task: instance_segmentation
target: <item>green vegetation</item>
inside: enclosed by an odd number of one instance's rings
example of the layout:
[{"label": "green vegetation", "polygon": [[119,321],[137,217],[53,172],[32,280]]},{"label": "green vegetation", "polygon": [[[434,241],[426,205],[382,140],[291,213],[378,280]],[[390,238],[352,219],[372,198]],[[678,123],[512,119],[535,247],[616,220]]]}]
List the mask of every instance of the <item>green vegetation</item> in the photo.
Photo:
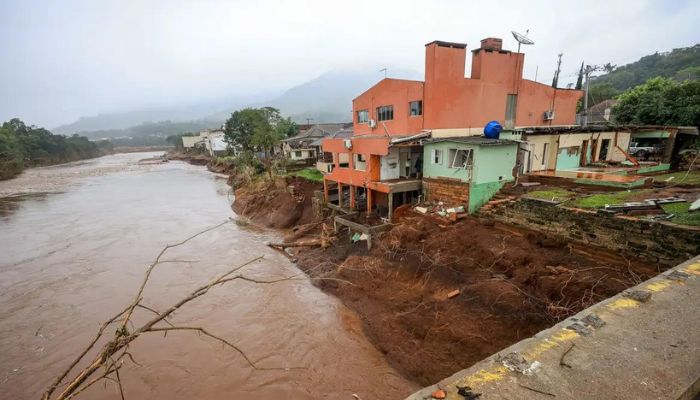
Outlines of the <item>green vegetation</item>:
[{"label": "green vegetation", "polygon": [[666,53],[657,53],[643,57],[638,61],[619,67],[608,65],[608,73],[592,78],[590,90],[589,104],[594,104],[614,97],[626,90],[642,84],[651,78],[662,77],[679,81],[700,79],[700,43],[690,47],[676,49]]},{"label": "green vegetation", "polygon": [[700,224],[700,212],[696,212],[690,213],[689,210],[691,203],[688,202],[684,203],[674,203],[661,206],[667,214],[674,214],[674,217],[669,220],[669,221],[677,224],[699,226]]},{"label": "green vegetation", "polygon": [[533,191],[526,194],[527,198],[528,197],[539,199],[552,201],[559,200],[566,200],[574,196],[574,193],[564,189],[557,188],[553,188],[553,189]]},{"label": "green vegetation", "polygon": [[287,175],[291,176],[295,176],[302,177],[308,180],[315,182],[323,182],[323,174],[319,170],[314,167],[310,167],[297,171],[291,172]]},{"label": "green vegetation", "polygon": [[666,78],[654,78],[620,95],[617,103],[613,108],[613,113],[617,122],[622,123],[660,125],[700,126],[700,81],[685,81],[680,83]]},{"label": "green vegetation", "polygon": [[648,192],[648,190],[641,190],[639,191],[624,191],[607,193],[595,194],[583,197],[579,197],[566,203],[565,205],[580,208],[601,208],[608,204],[621,204],[626,202],[630,202],[632,197]]},{"label": "green vegetation", "polygon": [[78,134],[85,136],[92,139],[108,139],[116,146],[132,147],[141,146],[165,146],[169,144],[174,144],[169,137],[187,134],[187,132],[198,132],[204,129],[212,126],[213,122],[209,120],[199,120],[195,121],[177,122],[170,121],[146,122],[138,125],[123,129],[114,129],[78,132]]},{"label": "green vegetation", "polygon": [[84,136],[75,135],[68,137],[60,135],[54,135],[46,129],[27,125],[19,119],[13,119],[0,125],[0,179],[8,179],[14,177],[27,167],[49,165],[96,157],[101,155],[111,150],[111,143],[107,141],[95,142],[90,141]]},{"label": "green vegetation", "polygon": [[655,182],[666,182],[668,178],[672,177],[675,178],[667,183],[671,184],[698,185],[700,185],[700,171],[690,171],[689,173],[686,171],[681,171],[660,175],[654,175],[653,177]]},{"label": "green vegetation", "polygon": [[284,138],[296,135],[298,131],[297,125],[289,119],[282,118],[278,109],[269,107],[261,108],[247,108],[233,112],[225,124],[225,133],[227,142],[240,147],[245,151],[264,151],[264,163],[270,177],[272,177],[272,158],[275,146]]}]

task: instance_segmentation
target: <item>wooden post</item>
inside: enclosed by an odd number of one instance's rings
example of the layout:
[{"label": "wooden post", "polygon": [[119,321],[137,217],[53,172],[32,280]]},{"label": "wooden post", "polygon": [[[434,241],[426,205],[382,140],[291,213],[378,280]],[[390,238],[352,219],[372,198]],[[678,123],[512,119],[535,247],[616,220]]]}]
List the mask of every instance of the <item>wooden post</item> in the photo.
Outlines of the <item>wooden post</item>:
[{"label": "wooden post", "polygon": [[339,207],[343,208],[343,190],[342,183],[338,182],[337,184],[338,188],[338,203]]},{"label": "wooden post", "polygon": [[372,190],[368,188],[366,189],[367,207],[367,214],[371,213],[372,209]]},{"label": "wooden post", "polygon": [[392,219],[393,209],[393,193],[389,192],[388,195],[388,219],[390,223]]},{"label": "wooden post", "polygon": [[351,210],[355,210],[355,194],[356,190],[355,186],[351,185],[350,186],[350,208]]},{"label": "wooden post", "polygon": [[329,201],[328,182],[325,178],[323,181],[324,200],[327,204]]}]

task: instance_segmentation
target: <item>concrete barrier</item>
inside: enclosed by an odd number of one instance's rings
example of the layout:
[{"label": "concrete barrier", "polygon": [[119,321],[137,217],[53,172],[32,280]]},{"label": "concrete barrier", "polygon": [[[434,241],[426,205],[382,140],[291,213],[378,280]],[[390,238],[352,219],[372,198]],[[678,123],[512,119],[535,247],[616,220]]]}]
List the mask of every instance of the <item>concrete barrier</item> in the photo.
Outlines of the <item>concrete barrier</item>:
[{"label": "concrete barrier", "polygon": [[448,399],[464,399],[470,397],[457,393],[481,393],[480,400],[497,399],[692,399],[700,390],[700,294],[700,255],[653,278],[589,308],[528,339],[521,341],[482,361],[408,397],[409,400],[429,399],[434,391],[441,389],[446,391]]}]

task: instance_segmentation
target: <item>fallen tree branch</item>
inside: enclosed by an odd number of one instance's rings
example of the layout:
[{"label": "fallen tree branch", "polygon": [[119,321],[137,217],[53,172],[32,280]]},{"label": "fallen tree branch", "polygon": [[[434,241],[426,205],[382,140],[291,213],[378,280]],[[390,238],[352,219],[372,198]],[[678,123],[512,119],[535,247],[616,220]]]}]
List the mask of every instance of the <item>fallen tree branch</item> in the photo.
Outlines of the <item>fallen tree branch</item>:
[{"label": "fallen tree branch", "polygon": [[[214,287],[235,280],[242,280],[255,283],[266,284],[294,280],[297,275],[276,279],[262,280],[234,274],[245,267],[261,260],[264,256],[259,256],[232,268],[198,288],[163,311],[159,311],[142,304],[144,290],[155,267],[164,262],[160,259],[168,250],[182,245],[202,234],[218,228],[230,221],[226,221],[196,233],[182,241],[164,247],[145,271],[143,280],[134,298],[126,308],[102,324],[95,337],[67,368],[56,378],[42,395],[43,400],[61,400],[72,399],[100,380],[113,380],[118,386],[121,398],[125,398],[119,369],[123,367],[124,357],[128,357],[134,364],[139,365],[128,350],[130,343],[146,333],[176,331],[194,331],[219,341],[238,352],[251,367],[257,370],[281,370],[298,369],[304,367],[262,367],[253,362],[245,352],[230,341],[215,335],[201,327],[175,326],[167,319],[177,310],[188,303],[206,294]],[[120,324],[112,336],[87,365],[77,372],[74,377],[62,385],[64,381],[76,368],[79,363],[93,350],[108,326],[120,320]],[[155,316],[130,332],[128,327],[133,325],[132,318],[136,309],[146,310]],[[53,396],[60,384],[62,391]],[[170,325],[166,327],[159,326],[160,322]],[[103,373],[99,374],[100,369],[104,369]]]}]

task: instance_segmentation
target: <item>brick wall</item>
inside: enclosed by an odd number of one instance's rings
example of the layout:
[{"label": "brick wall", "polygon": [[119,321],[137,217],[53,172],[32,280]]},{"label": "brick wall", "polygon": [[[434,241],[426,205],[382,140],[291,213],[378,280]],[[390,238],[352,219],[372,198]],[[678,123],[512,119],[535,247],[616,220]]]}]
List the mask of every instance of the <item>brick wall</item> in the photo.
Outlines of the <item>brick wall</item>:
[{"label": "brick wall", "polygon": [[593,211],[567,208],[545,201],[522,198],[514,202],[501,204],[489,211],[487,215],[505,223],[520,226],[581,243],[594,245],[636,256],[653,263],[658,262],[665,265],[674,265],[700,254],[700,228],[675,225],[667,222],[652,222],[624,216],[615,216],[597,213]]},{"label": "brick wall", "polygon": [[448,205],[467,205],[469,201],[469,183],[457,180],[445,179],[423,178],[423,190],[427,201],[441,201]]}]

